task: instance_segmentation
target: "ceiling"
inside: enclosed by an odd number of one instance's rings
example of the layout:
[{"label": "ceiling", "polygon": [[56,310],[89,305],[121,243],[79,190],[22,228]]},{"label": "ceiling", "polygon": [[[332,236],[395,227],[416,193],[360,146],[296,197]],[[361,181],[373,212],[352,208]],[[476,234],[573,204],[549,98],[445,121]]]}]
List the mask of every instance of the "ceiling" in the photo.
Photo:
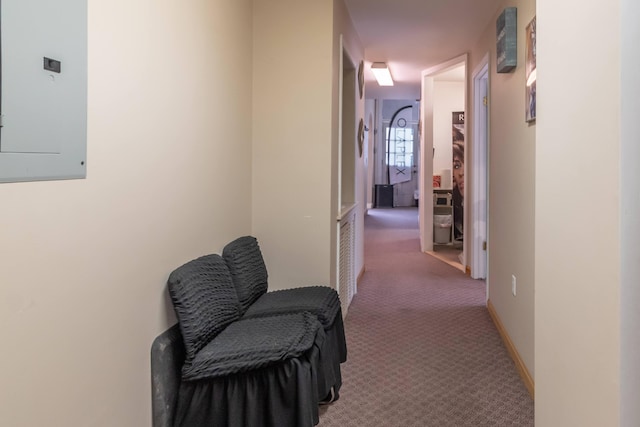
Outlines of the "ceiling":
[{"label": "ceiling", "polygon": [[[345,0],[348,9],[357,32],[365,49],[365,77],[367,98],[404,99],[420,99],[420,86],[421,72],[470,51],[476,43],[478,38],[492,22],[502,0]],[[379,87],[370,70],[371,62],[387,62],[395,81],[394,87]]]}]

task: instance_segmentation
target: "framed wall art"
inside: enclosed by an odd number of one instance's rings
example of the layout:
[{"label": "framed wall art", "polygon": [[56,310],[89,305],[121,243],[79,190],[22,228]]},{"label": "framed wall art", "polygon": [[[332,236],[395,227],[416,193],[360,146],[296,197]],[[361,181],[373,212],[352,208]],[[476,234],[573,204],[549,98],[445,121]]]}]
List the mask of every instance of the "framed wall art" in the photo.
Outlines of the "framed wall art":
[{"label": "framed wall art", "polygon": [[365,134],[364,136],[365,129],[364,122],[362,118],[361,118],[359,122],[358,132],[357,137],[358,148],[359,152],[359,156],[362,157],[363,153],[363,148],[364,140]]},{"label": "framed wall art", "polygon": [[501,13],[496,22],[496,52],[497,58],[496,65],[498,73],[507,73],[513,71],[517,64],[517,8],[513,7],[508,7]]},{"label": "framed wall art", "polygon": [[357,71],[359,94],[360,99],[362,99],[364,94],[364,61],[361,60]]},{"label": "framed wall art", "polygon": [[537,78],[536,61],[536,19],[535,16],[526,28],[526,53],[525,72],[526,84],[525,88],[526,92],[526,103],[525,108],[526,114],[525,118],[527,122],[533,122],[536,118],[536,82]]}]

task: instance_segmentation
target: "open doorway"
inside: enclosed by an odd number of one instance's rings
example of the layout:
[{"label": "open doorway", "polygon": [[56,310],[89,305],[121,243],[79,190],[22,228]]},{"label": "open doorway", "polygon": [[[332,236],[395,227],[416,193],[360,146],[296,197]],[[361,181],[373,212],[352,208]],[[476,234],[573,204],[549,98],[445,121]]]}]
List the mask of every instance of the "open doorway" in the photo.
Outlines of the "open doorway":
[{"label": "open doorway", "polygon": [[464,208],[466,164],[465,143],[466,128],[465,123],[467,70],[466,65],[467,59],[465,55],[423,72],[422,113],[423,132],[421,141],[423,172],[420,178],[420,222],[421,246],[423,251],[439,258],[464,272],[468,270],[465,256],[467,213]]},{"label": "open doorway", "polygon": [[379,208],[406,207],[416,207],[418,202],[417,192],[418,188],[419,154],[419,102],[415,100],[391,100],[383,99],[378,103],[379,107],[376,112],[376,127],[379,131],[375,133],[374,167],[373,173],[374,195],[374,207]]}]

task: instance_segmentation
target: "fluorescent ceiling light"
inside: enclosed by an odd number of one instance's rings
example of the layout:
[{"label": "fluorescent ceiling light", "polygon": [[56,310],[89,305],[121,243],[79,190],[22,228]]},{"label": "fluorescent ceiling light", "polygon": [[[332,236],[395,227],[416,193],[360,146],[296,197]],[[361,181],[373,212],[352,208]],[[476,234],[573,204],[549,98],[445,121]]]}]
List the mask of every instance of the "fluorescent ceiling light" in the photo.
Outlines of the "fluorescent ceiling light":
[{"label": "fluorescent ceiling light", "polygon": [[393,86],[394,84],[393,80],[388,67],[387,67],[386,63],[382,62],[374,62],[371,67],[371,69],[377,81],[380,86]]}]

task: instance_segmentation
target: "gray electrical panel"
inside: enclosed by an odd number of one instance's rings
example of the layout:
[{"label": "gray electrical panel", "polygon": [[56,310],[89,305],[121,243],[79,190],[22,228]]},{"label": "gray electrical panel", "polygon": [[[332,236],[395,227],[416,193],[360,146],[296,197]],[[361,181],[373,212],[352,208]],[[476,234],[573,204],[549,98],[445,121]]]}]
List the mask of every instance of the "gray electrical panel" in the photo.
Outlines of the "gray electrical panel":
[{"label": "gray electrical panel", "polygon": [[87,0],[0,0],[0,59],[1,63],[0,86],[0,182],[85,178],[86,173],[87,107]]}]

